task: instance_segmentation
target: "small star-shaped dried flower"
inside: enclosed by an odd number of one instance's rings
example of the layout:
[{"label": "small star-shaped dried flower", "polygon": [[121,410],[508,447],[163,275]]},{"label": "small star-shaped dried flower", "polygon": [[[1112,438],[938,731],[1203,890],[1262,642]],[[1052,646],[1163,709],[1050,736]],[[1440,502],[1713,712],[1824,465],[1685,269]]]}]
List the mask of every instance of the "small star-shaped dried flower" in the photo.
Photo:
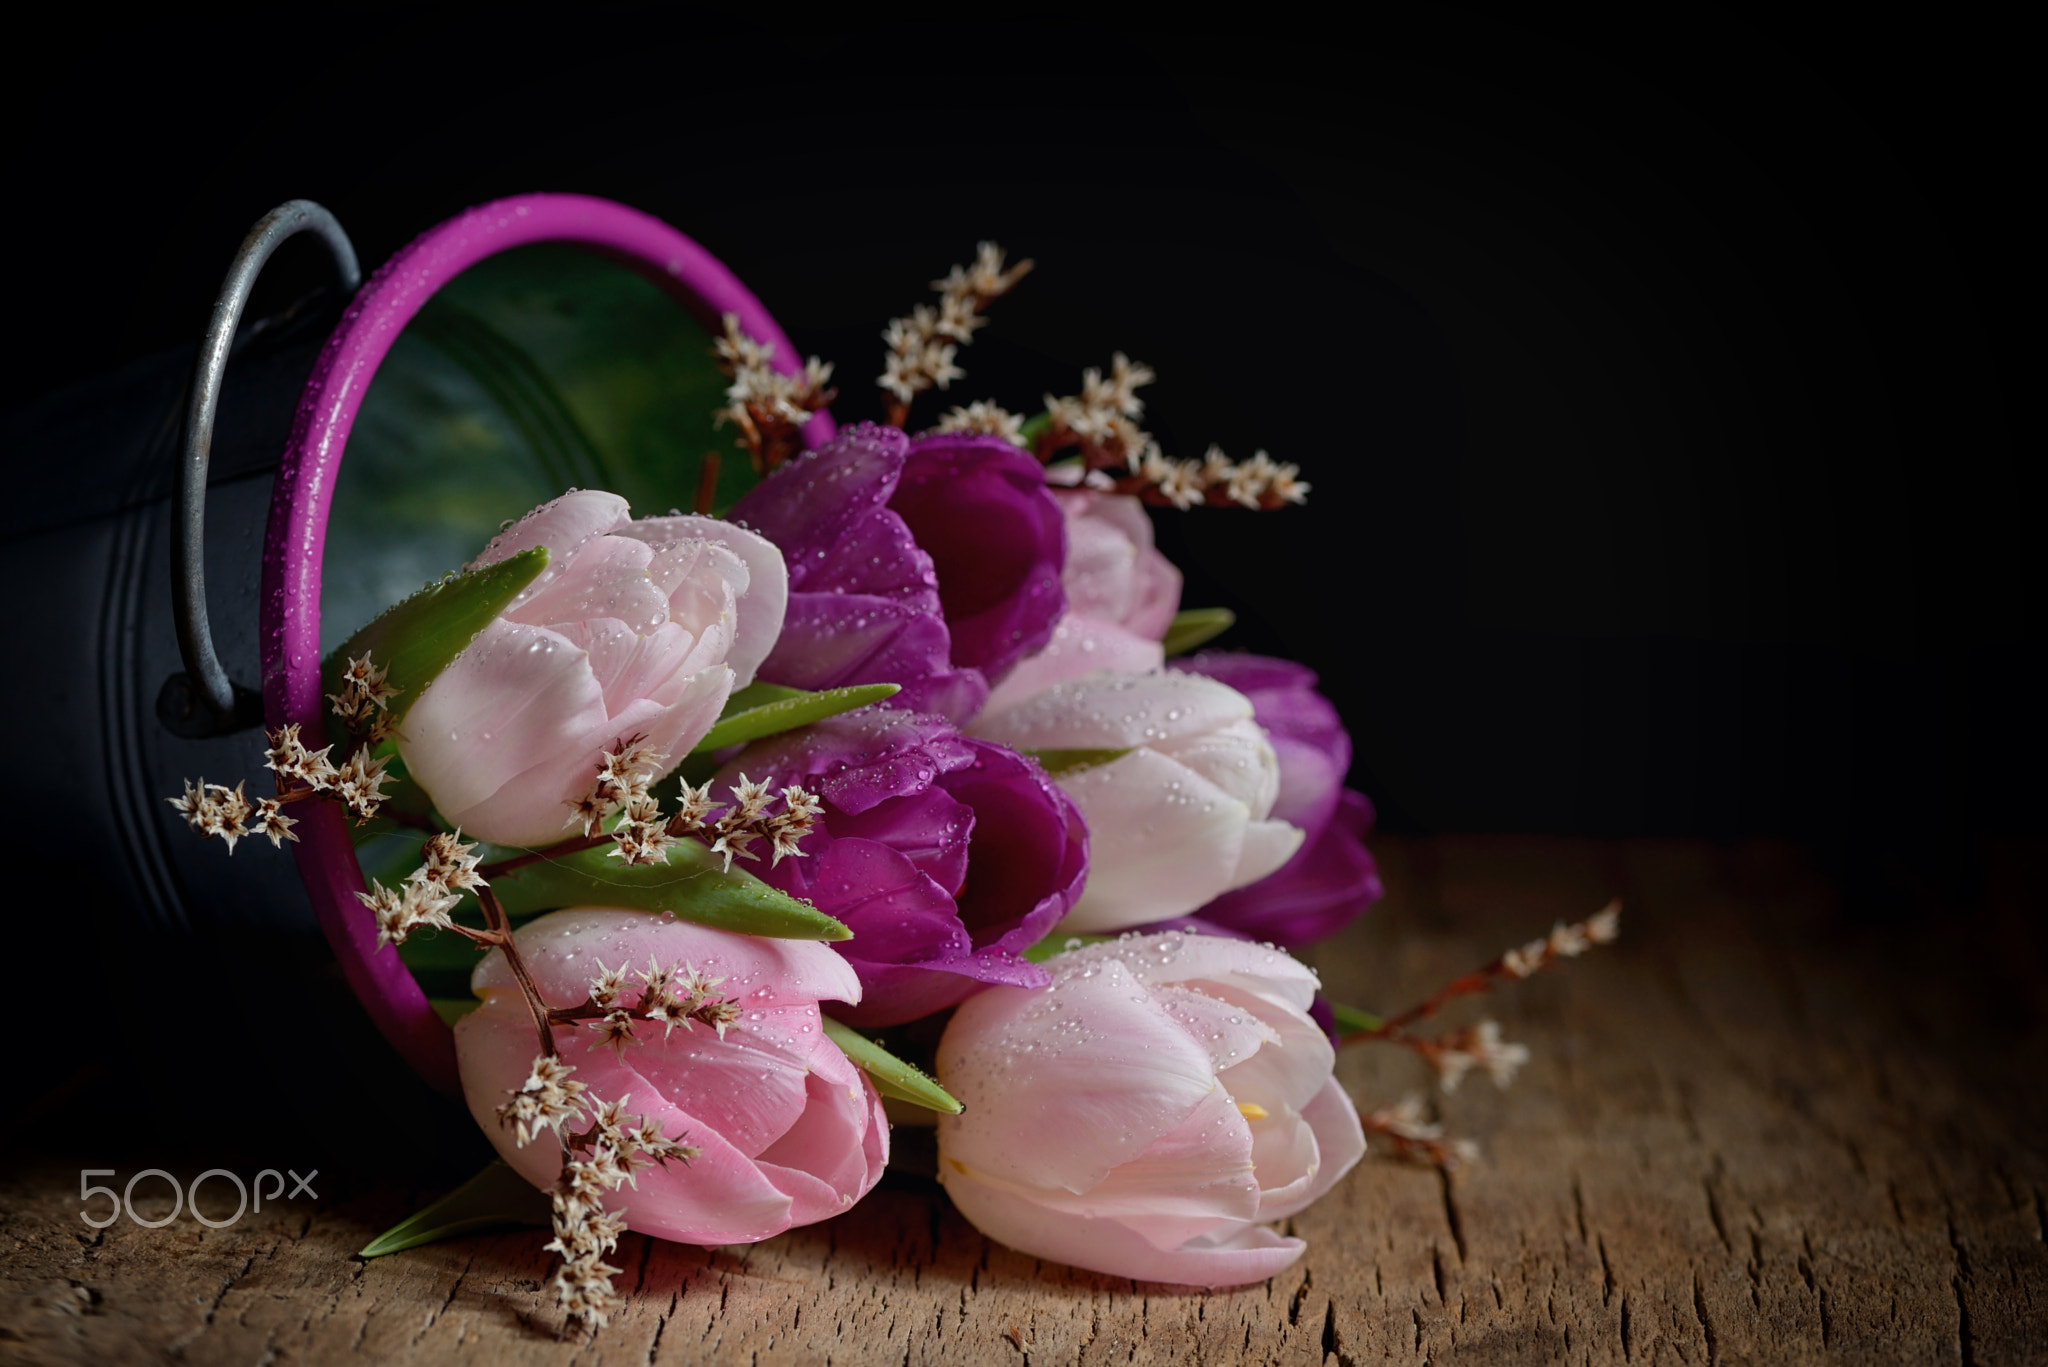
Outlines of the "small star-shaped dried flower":
[{"label": "small star-shaped dried flower", "polygon": [[477,847],[473,842],[464,842],[458,830],[452,833],[438,832],[428,837],[422,846],[423,864],[410,878],[423,878],[440,884],[449,889],[475,889],[487,886],[486,882],[476,871],[482,859],[474,853]]},{"label": "small star-shaped dried flower", "polygon": [[730,1001],[723,999],[707,1001],[695,1007],[691,1013],[694,1018],[701,1022],[714,1027],[722,1041],[728,1026],[739,1019],[740,1011],[737,1005]]},{"label": "small star-shaped dried flower", "polygon": [[998,436],[1014,445],[1025,446],[1022,434],[1023,418],[987,401],[978,401],[965,406],[957,406],[941,417],[935,426],[936,431],[947,433],[964,433]]},{"label": "small star-shaped dried flower", "polygon": [[1516,978],[1527,978],[1542,968],[1549,960],[1549,946],[1547,940],[1535,940],[1521,947],[1508,950],[1502,956],[1503,967]]},{"label": "small star-shaped dried flower", "polygon": [[658,1119],[642,1117],[640,1125],[628,1134],[627,1142],[646,1154],[656,1162],[664,1165],[670,1161],[693,1162],[701,1153],[701,1148],[682,1142],[683,1135],[673,1140],[664,1136]]},{"label": "small star-shaped dried flower", "polygon": [[334,788],[355,815],[359,825],[375,816],[385,798],[381,788],[390,776],[384,771],[389,758],[372,758],[366,745],[357,749],[337,772]]},{"label": "small star-shaped dried flower", "polygon": [[558,1129],[580,1115],[585,1084],[572,1080],[574,1068],[552,1056],[536,1056],[528,1079],[513,1096],[514,1100],[498,1110],[500,1123],[517,1123],[518,1143],[521,1147],[543,1128]]},{"label": "small star-shaped dried flower", "polygon": [[681,782],[677,810],[669,825],[671,833],[680,834],[702,828],[706,817],[718,806],[711,798],[712,783],[708,780],[703,785],[694,787],[686,781]]},{"label": "small star-shaped dried flower", "polygon": [[626,1044],[634,1042],[633,1024],[634,1020],[630,1013],[623,1009],[614,1009],[594,1024],[599,1044],[611,1046],[622,1058]]},{"label": "small star-shaped dried flower", "polygon": [[276,848],[280,848],[286,840],[297,842],[299,838],[292,829],[297,819],[284,816],[281,803],[273,799],[258,800],[256,816],[250,828],[253,833],[268,837]]},{"label": "small star-shaped dried flower", "polygon": [[632,1119],[625,1109],[631,1097],[623,1096],[615,1100],[596,1102],[591,1112],[592,1123],[600,1139],[616,1148],[625,1145],[625,1128],[627,1120]]},{"label": "small star-shaped dried flower", "polygon": [[681,966],[679,987],[682,993],[694,1003],[709,997],[712,991],[726,981],[723,976],[707,976],[693,964],[686,962]]},{"label": "small star-shaped dried flower", "polygon": [[608,969],[600,961],[597,965],[600,973],[590,981],[590,998],[593,1004],[608,1009],[615,1007],[625,986],[627,971],[623,963],[620,967]]},{"label": "small star-shaped dried flower", "polygon": [[1611,903],[1582,924],[1584,935],[1592,944],[1605,944],[1614,942],[1618,937],[1620,916],[1622,908],[1619,900]]}]

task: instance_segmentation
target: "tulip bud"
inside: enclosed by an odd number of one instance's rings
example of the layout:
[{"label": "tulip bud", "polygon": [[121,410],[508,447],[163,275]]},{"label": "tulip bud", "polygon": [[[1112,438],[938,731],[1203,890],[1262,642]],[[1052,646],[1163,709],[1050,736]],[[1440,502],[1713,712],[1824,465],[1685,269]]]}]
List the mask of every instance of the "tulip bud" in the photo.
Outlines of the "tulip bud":
[{"label": "tulip bud", "polygon": [[1119,1277],[1224,1287],[1262,1279],[1292,1264],[1306,1245],[1265,1227],[1303,1209],[1335,1184],[1365,1151],[1356,1109],[1332,1076],[1334,1049],[1307,1013],[1317,985],[1313,972],[1278,950],[1223,938],[1168,933],[1129,937],[1056,956],[1050,989],[990,988],[963,1003],[949,1024],[936,1057],[940,1080],[965,1106],[938,1123],[939,1177],[957,1208],[983,1233],[1022,1252]]},{"label": "tulip bud", "polygon": [[500,844],[538,846],[564,838],[575,801],[593,781],[601,748],[637,735],[656,753],[678,762],[714,724],[732,688],[746,685],[780,632],[788,580],[780,552],[764,539],[727,522],[682,516],[632,521],[625,501],[609,493],[582,490],[544,504],[493,540],[472,568],[490,565],[538,544],[549,548],[550,563],[424,692],[406,716],[396,742],[409,772],[448,820],[475,836]]},{"label": "tulip bud", "polygon": [[1302,842],[1302,831],[1287,822],[1268,819],[1280,789],[1276,752],[1253,718],[1253,704],[1233,688],[1199,675],[1175,672],[1132,675],[1103,672],[1055,685],[999,712],[984,713],[969,729],[970,734],[1045,757],[1080,752],[1095,761],[1055,775],[1080,810],[1091,834],[1088,883],[1060,928],[1070,932],[1104,932],[1185,915],[1224,892],[1264,877],[1288,861]]},{"label": "tulip bud", "polygon": [[[589,1094],[611,1101],[697,1151],[687,1162],[644,1168],[604,1202],[638,1232],[703,1246],[756,1241],[839,1213],[875,1185],[888,1158],[888,1127],[878,1094],[822,1029],[820,1000],[858,1001],[859,981],[844,960],[820,943],[733,934],[639,912],[584,908],[549,913],[516,932],[518,948],[546,1005],[565,1010],[585,1004],[597,979],[619,1005],[631,1005],[655,988],[642,977],[618,969],[680,969],[664,981],[662,1001],[730,1006],[671,1024],[634,1020],[614,1044],[619,1022],[603,1017],[554,1029],[563,1059]],[[536,1043],[532,1017],[503,954],[493,950],[474,972],[473,988],[485,1003],[457,1023],[456,1044],[464,1092],[472,1113],[507,1163],[540,1188],[550,1186],[561,1172],[562,1145],[544,1130],[523,1145],[497,1114],[532,1069]]]}]

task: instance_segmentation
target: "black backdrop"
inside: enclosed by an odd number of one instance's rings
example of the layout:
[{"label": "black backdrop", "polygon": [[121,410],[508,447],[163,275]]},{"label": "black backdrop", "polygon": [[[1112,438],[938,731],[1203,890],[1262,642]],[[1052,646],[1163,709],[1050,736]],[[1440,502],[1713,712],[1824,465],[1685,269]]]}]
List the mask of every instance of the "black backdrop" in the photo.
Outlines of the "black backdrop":
[{"label": "black backdrop", "polygon": [[[2037,161],[2021,123],[2021,40],[1993,29],[1877,32],[1695,9],[1678,19],[1576,22],[1432,6],[1426,16],[1372,15],[1347,32],[1150,30],[1022,19],[990,26],[714,28],[675,12],[526,10],[459,22],[364,10],[291,30],[247,21],[87,27],[12,51],[5,90],[9,337],[0,408],[197,335],[233,245],[261,212],[294,195],[328,204],[372,267],[416,232],[470,203],[529,189],[581,190],[633,202],[692,233],[737,270],[798,341],[840,364],[843,418],[874,416],[879,324],[985,236],[1041,263],[970,351],[954,394],[1028,409],[1119,347],[1159,368],[1150,420],[1171,453],[1268,448],[1316,485],[1308,508],[1260,518],[1218,511],[1160,518],[1162,541],[1189,570],[1189,605],[1229,604],[1242,620],[1230,643],[1304,658],[1319,669],[1359,743],[1354,775],[1392,829],[1791,837],[1815,846],[1874,911],[1966,897],[1981,838],[2044,829],[2038,696],[2041,554],[2020,446],[2022,194]],[[287,248],[258,297],[284,300],[319,274],[311,249]]]}]

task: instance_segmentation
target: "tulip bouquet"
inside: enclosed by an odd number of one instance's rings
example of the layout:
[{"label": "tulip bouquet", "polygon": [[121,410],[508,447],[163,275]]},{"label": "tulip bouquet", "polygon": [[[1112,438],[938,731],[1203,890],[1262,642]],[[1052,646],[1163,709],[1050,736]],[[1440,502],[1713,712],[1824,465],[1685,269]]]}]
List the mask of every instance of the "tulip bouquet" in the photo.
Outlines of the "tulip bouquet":
[{"label": "tulip bouquet", "polygon": [[294,841],[292,803],[338,801],[359,823],[363,916],[443,1000],[468,1105],[504,1164],[376,1243],[375,1253],[468,1227],[545,1192],[564,1310],[600,1325],[617,1302],[606,1257],[624,1229],[705,1245],[753,1241],[845,1211],[891,1163],[891,1123],[935,1125],[936,1176],[962,1214],[992,1237],[1038,1256],[1119,1275],[1215,1287],[1256,1281],[1292,1263],[1304,1244],[1269,1227],[1313,1202],[1362,1157],[1368,1131],[1440,1163],[1461,1156],[1412,1106],[1360,1114],[1331,1073],[1340,1041],[1378,1039],[1418,1050],[1451,1086],[1475,1065],[1504,1082],[1526,1055],[1489,1024],[1431,1039],[1409,1029],[1450,998],[1514,979],[1615,935],[1615,908],[1515,951],[1387,1020],[1324,1002],[1314,973],[1288,952],[1341,929],[1379,897],[1366,797],[1345,787],[1350,741],[1310,670],[1280,659],[1193,650],[1231,625],[1227,612],[1181,610],[1181,576],[1154,545],[1149,509],[1232,508],[1272,514],[1308,497],[1297,468],[1267,458],[1171,460],[1139,425],[1151,372],[1121,356],[1027,420],[986,402],[957,407],[912,436],[915,401],[961,377],[959,352],[1026,270],[989,245],[886,333],[883,422],[830,429],[831,366],[782,362],[729,318],[715,350],[729,383],[723,411],[758,482],[715,516],[716,458],[697,481],[696,513],[637,519],[615,494],[573,489],[506,527],[469,566],[364,626],[326,665],[334,724],[323,737],[287,725],[270,734],[274,798],[200,781],[172,801],[201,835]]}]

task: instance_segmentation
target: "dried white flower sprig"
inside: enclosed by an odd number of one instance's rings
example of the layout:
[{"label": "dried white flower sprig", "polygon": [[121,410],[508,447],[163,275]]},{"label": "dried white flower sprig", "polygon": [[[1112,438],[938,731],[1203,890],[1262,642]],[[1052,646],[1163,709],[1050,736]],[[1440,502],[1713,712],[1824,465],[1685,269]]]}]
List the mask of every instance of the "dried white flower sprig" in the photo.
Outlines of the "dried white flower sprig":
[{"label": "dried white flower sprig", "polygon": [[1004,251],[994,242],[981,242],[972,267],[953,266],[945,278],[931,283],[941,297],[938,309],[918,304],[909,315],[892,319],[882,335],[887,347],[884,372],[875,382],[888,393],[886,422],[895,427],[904,427],[914,397],[934,387],[942,389],[965,374],[955,363],[958,347],[972,343],[974,331],[988,321],[979,315],[989,302],[1009,292],[1035,264],[1028,259],[1004,269]]},{"label": "dried white flower sprig", "polygon": [[1268,510],[1305,502],[1310,489],[1296,465],[1274,462],[1264,450],[1239,463],[1212,444],[1201,461],[1168,458],[1138,422],[1145,408],[1136,391],[1157,379],[1154,370],[1117,352],[1107,377],[1093,366],[1084,371],[1080,394],[1064,397],[1044,396],[1048,421],[1037,436],[1033,449],[1042,461],[1050,461],[1068,451],[1079,451],[1079,482],[1101,491],[1135,495],[1152,504],[1185,510],[1203,505]]},{"label": "dried white flower sprig", "polygon": [[[635,735],[603,751],[593,787],[571,805],[571,824],[582,823],[583,837],[498,867],[508,869],[536,857],[554,857],[611,842],[613,855],[629,865],[667,863],[667,849],[679,839],[694,837],[722,856],[728,872],[735,857],[755,861],[761,856],[750,848],[756,841],[769,841],[772,867],[787,857],[803,857],[800,841],[811,832],[823,808],[817,796],[794,784],[771,796],[767,786],[739,776],[730,805],[713,802],[710,783],[695,787],[682,781],[677,812],[665,816],[650,789],[664,759]],[[621,818],[607,833],[602,825],[616,813]],[[768,810],[780,799],[780,810]]]},{"label": "dried white flower sprig", "polygon": [[1360,1116],[1361,1126],[1368,1135],[1376,1135],[1388,1141],[1396,1156],[1418,1158],[1452,1172],[1478,1157],[1478,1146],[1468,1139],[1446,1139],[1443,1123],[1428,1120],[1420,1095],[1411,1093],[1394,1105],[1382,1107]]},{"label": "dried white flower sprig", "polygon": [[[1452,1093],[1472,1069],[1483,1069],[1499,1087],[1506,1087],[1531,1057],[1528,1047],[1503,1039],[1499,1023],[1491,1019],[1435,1037],[1409,1034],[1410,1025],[1434,1015],[1455,998],[1487,992],[1499,984],[1519,981],[1544,968],[1618,939],[1621,904],[1616,900],[1582,922],[1557,923],[1548,936],[1511,949],[1475,971],[1457,977],[1414,1008],[1382,1020],[1339,1007],[1338,1018],[1344,1046],[1365,1042],[1393,1043],[1416,1051],[1436,1069],[1442,1091]],[[1365,1120],[1366,1128],[1397,1140],[1396,1151],[1423,1156],[1446,1166],[1454,1166],[1459,1157],[1471,1157],[1457,1146],[1441,1143],[1442,1127],[1421,1125],[1419,1103],[1410,1101],[1376,1112]]]},{"label": "dried white flower sprig", "polygon": [[286,804],[322,796],[341,802],[360,824],[380,814],[386,798],[387,760],[374,757],[373,748],[391,733],[388,702],[402,691],[386,683],[386,671],[374,665],[368,652],[361,659],[348,659],[340,694],[327,695],[335,715],[356,738],[346,761],[337,767],[330,759],[333,744],[311,752],[302,742],[300,725],[290,724],[267,732],[266,766],[275,774],[277,797],[249,799],[241,782],[231,789],[219,784],[186,782],[184,794],[166,799],[202,837],[223,839],[231,854],[238,839],[251,835],[268,837],[276,847],[299,838],[293,830],[298,820],[282,813]]},{"label": "dried white flower sprig", "polygon": [[[828,386],[833,367],[813,355],[796,375],[784,375],[773,367],[774,344],[758,342],[742,333],[737,315],[726,312],[722,319],[725,333],[713,344],[718,366],[729,382],[725,395],[728,404],[713,415],[717,426],[732,422],[757,474],[767,474],[799,451],[802,429],[814,413],[830,404],[838,392]],[[709,513],[708,489],[715,484],[718,465],[715,453],[708,456],[698,498],[698,512]]]},{"label": "dried white flower sprig", "polygon": [[[511,1127],[521,1148],[543,1132],[553,1132],[565,1151],[562,1171],[552,1191],[554,1239],[544,1247],[564,1259],[553,1284],[566,1314],[600,1327],[622,1303],[610,1280],[620,1270],[601,1261],[627,1227],[624,1215],[604,1208],[603,1193],[635,1182],[635,1173],[651,1163],[692,1162],[700,1155],[697,1147],[663,1135],[658,1121],[626,1114],[627,1097],[605,1102],[572,1078],[574,1068],[560,1060],[552,1032],[555,1025],[595,1028],[602,1042],[621,1051],[637,1042],[635,1024],[661,1025],[664,1039],[678,1026],[708,1025],[721,1035],[739,1015],[737,1004],[714,991],[724,980],[705,976],[692,965],[650,963],[630,976],[624,965],[610,970],[600,963],[583,1002],[571,1008],[546,1008],[533,988],[516,945],[508,936],[502,947],[539,1024],[541,1048],[525,1081],[496,1112],[500,1125]],[[570,1128],[588,1119],[588,1129]]]},{"label": "dried white flower sprig", "polygon": [[[605,1102],[572,1079],[574,1068],[545,1052],[535,1059],[528,1079],[497,1112],[500,1124],[513,1126],[520,1147],[544,1131],[553,1131],[565,1151],[562,1170],[551,1193],[554,1239],[543,1247],[564,1259],[554,1281],[560,1305],[569,1316],[600,1327],[624,1304],[610,1280],[621,1270],[601,1261],[627,1229],[626,1217],[603,1206],[603,1193],[637,1181],[634,1174],[649,1165],[693,1161],[701,1153],[697,1147],[663,1135],[658,1121],[625,1113],[628,1096]],[[569,1126],[588,1118],[588,1128],[573,1132]]]}]

